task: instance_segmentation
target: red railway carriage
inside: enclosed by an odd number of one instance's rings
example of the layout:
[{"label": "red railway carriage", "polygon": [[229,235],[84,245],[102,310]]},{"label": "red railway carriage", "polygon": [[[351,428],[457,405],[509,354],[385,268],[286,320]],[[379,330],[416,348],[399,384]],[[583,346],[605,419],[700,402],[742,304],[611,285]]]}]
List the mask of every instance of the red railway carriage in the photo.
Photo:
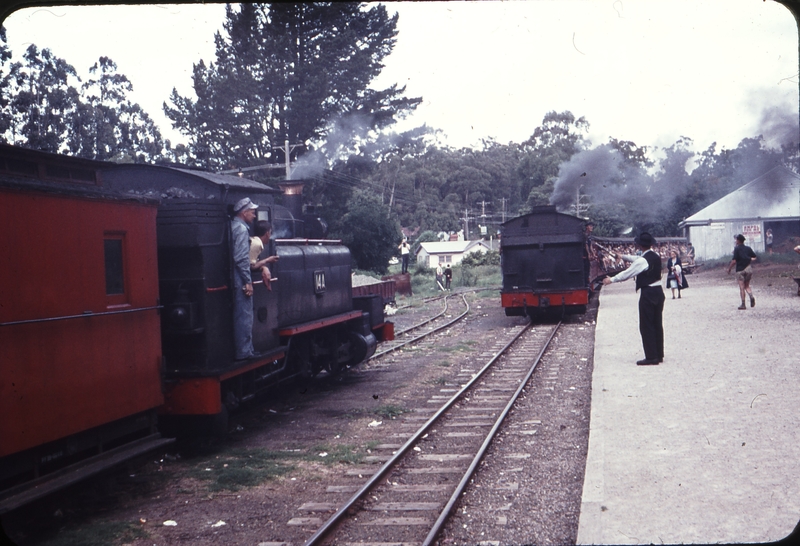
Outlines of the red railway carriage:
[{"label": "red railway carriage", "polygon": [[534,207],[531,213],[510,220],[502,225],[501,254],[503,279],[501,302],[507,316],[540,316],[548,314],[580,314],[585,312],[589,299],[588,272],[588,259],[583,219],[558,212],[551,206]]},{"label": "red railway carriage", "polygon": [[100,189],[94,163],[4,146],[0,148],[0,246],[3,258],[0,283],[0,485],[30,479],[77,458],[104,452],[122,442],[141,437],[157,443],[155,409],[163,403],[161,376],[161,348],[156,243],[156,202],[110,194]]}]

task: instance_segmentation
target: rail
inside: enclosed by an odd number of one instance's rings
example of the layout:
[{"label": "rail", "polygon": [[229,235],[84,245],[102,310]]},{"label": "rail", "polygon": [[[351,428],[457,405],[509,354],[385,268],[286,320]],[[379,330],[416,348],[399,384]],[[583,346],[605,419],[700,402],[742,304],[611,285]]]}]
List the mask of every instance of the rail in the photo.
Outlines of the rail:
[{"label": "rail", "polygon": [[[407,454],[424,438],[430,439],[428,434],[432,426],[446,415],[451,418],[450,410],[459,411],[469,404],[470,395],[482,381],[489,377],[486,372],[495,370],[496,364],[526,332],[531,331],[532,324],[529,322],[516,332],[511,338],[461,389],[448,400],[394,453],[392,457],[363,484],[306,542],[305,546],[314,546],[320,544],[333,532],[335,527],[346,524],[345,515],[364,507],[358,503],[366,502],[367,493],[372,492],[372,496],[381,493],[374,491],[382,480],[390,471],[400,468],[400,461],[408,461]],[[444,525],[491,443],[511,409],[523,391],[561,325],[559,322],[546,337],[545,341],[537,340],[541,345],[538,355],[524,374],[517,375],[513,363],[508,365],[507,372],[515,376],[507,382],[520,382],[485,438],[459,483],[430,529],[423,544],[427,545],[432,544]],[[434,457],[442,457],[447,455],[430,454]]]},{"label": "rail", "polygon": [[[386,348],[374,354],[369,360],[373,360],[399,349],[405,346],[415,342],[454,324],[466,316],[470,312],[470,307],[466,299],[466,295],[461,295],[465,307],[465,311],[453,319],[440,326],[424,332],[421,334],[405,340],[398,340],[397,343],[385,343]],[[445,305],[442,311],[436,315],[404,330],[396,334],[396,337],[417,329],[430,323],[444,315],[448,309],[448,305],[447,298],[450,296],[445,296]]]}]

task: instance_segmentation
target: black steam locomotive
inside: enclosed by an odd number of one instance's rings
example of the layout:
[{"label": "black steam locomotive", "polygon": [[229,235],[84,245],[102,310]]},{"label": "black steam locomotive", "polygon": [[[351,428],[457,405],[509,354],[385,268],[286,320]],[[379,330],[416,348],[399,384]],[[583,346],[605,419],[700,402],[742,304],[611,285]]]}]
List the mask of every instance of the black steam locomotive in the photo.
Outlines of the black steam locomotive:
[{"label": "black steam locomotive", "polygon": [[585,313],[589,299],[589,264],[585,233],[585,221],[580,218],[557,212],[554,206],[534,207],[532,212],[507,221],[502,226],[501,251],[502,279],[501,301],[507,316],[522,316],[541,317],[547,315],[580,314]]},{"label": "black steam locomotive", "polygon": [[[323,371],[335,374],[372,356],[378,341],[392,335],[391,325],[384,322],[382,300],[377,296],[352,297],[350,251],[338,241],[324,239],[328,227],[318,216],[302,214],[302,181],[286,182],[283,192],[243,178],[192,170],[136,165],[121,165],[108,168],[103,174],[104,185],[110,190],[159,198],[157,221],[159,290],[163,310],[161,328],[164,363],[165,404],[161,409],[162,426],[178,417],[219,415],[224,425],[226,413],[264,389],[300,376],[309,378]],[[270,267],[276,280],[269,289],[261,282],[254,282],[254,309],[253,346],[259,357],[247,362],[235,361],[232,334],[232,269],[230,239],[231,204],[246,196],[259,206],[257,220],[267,220],[273,225],[273,236],[263,255],[277,255],[280,260]],[[274,203],[274,195],[283,193],[284,206]]]}]

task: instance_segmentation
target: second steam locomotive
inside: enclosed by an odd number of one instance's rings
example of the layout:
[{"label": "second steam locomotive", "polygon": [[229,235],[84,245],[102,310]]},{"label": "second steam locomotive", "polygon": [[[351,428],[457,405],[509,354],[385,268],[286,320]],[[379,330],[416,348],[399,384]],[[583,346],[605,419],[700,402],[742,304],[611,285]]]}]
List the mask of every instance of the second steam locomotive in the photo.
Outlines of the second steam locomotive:
[{"label": "second steam locomotive", "polygon": [[[603,238],[589,235],[585,219],[558,212],[554,206],[537,206],[529,213],[503,223],[501,244],[502,280],[501,300],[507,316],[559,316],[585,313],[590,297],[599,287],[602,278],[622,271],[630,264],[625,259],[636,252],[632,238]],[[685,271],[690,272],[696,265],[687,250],[688,240],[682,237],[659,237],[658,242],[653,248],[661,257],[664,264],[673,250],[680,256],[686,256]]]},{"label": "second steam locomotive", "polygon": [[584,219],[557,212],[554,206],[534,207],[532,212],[503,223],[501,245],[502,279],[501,301],[507,316],[542,316],[548,314],[581,314],[586,311],[590,293],[588,279],[589,274]]}]

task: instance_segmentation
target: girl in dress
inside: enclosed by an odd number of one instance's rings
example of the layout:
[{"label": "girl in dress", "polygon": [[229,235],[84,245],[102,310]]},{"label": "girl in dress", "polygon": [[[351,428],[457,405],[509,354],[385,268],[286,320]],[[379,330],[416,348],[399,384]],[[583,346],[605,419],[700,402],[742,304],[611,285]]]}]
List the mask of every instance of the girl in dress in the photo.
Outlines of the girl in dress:
[{"label": "girl in dress", "polygon": [[679,257],[677,251],[673,250],[669,252],[671,253],[667,263],[667,268],[668,272],[667,277],[667,288],[672,289],[672,299],[676,299],[675,293],[677,289],[677,298],[681,298],[682,272],[681,262]]}]

